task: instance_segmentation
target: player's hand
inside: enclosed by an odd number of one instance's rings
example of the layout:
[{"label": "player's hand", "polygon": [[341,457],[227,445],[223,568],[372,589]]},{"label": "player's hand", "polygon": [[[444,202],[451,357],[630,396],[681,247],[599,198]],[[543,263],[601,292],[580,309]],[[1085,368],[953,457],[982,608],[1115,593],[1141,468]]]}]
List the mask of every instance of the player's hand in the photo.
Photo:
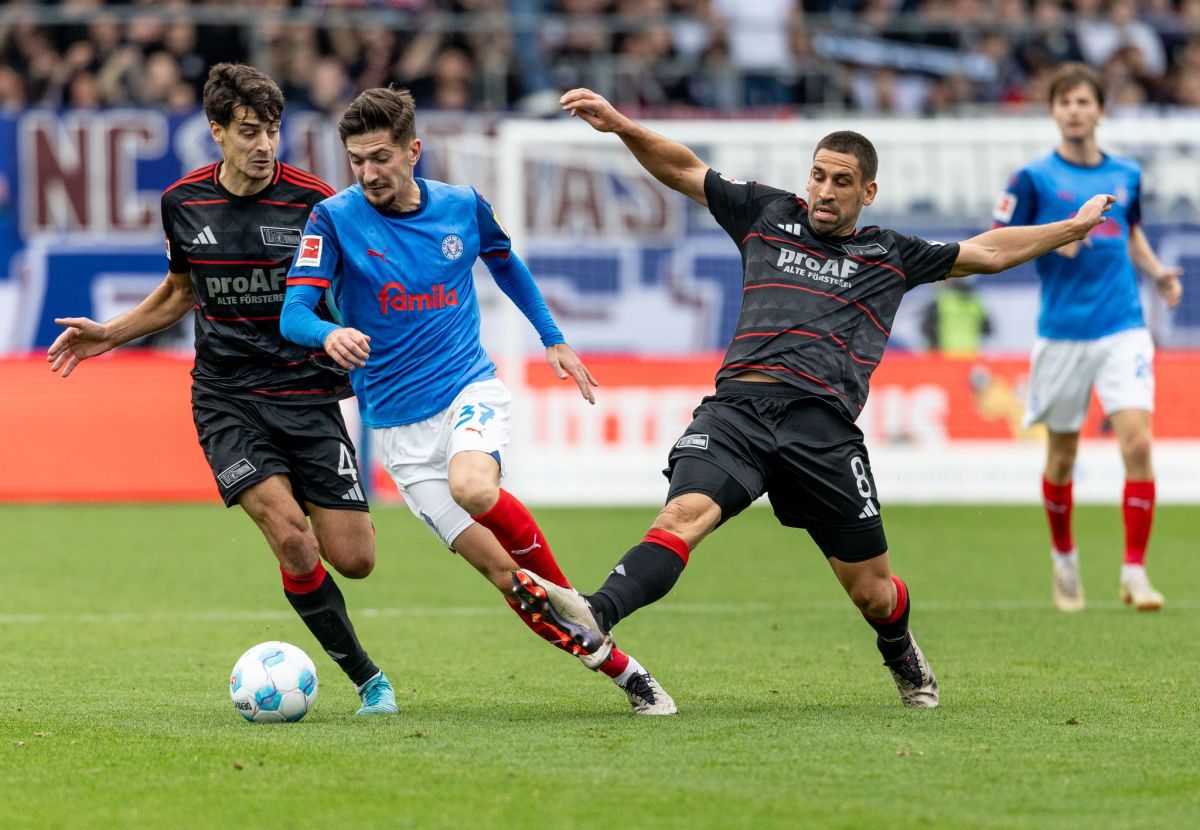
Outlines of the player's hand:
[{"label": "player's hand", "polygon": [[1173,268],[1164,268],[1155,279],[1156,287],[1159,293],[1163,298],[1169,308],[1173,309],[1180,303],[1183,293],[1181,278],[1184,270],[1178,266]]},{"label": "player's hand", "polygon": [[340,366],[348,371],[365,366],[370,352],[370,337],[354,328],[346,327],[340,327],[330,332],[324,342],[324,351]]},{"label": "player's hand", "polygon": [[578,88],[569,91],[559,98],[562,109],[581,119],[597,130],[603,132],[613,132],[629,120],[622,115],[602,96],[586,88]]},{"label": "player's hand", "polygon": [[1073,220],[1076,225],[1077,239],[1082,241],[1086,239],[1091,230],[1106,220],[1104,214],[1108,212],[1116,200],[1114,196],[1107,194],[1098,194],[1087,201],[1076,214]]},{"label": "player's hand", "polygon": [[61,372],[62,377],[67,377],[81,361],[105,353],[111,349],[105,326],[88,318],[55,318],[54,322],[65,328],[48,348],[47,357],[52,372]]},{"label": "player's hand", "polygon": [[598,387],[598,383],[572,349],[565,342],[546,348],[547,360],[559,379],[573,378],[577,384],[583,397],[591,404],[596,403],[592,387]]}]

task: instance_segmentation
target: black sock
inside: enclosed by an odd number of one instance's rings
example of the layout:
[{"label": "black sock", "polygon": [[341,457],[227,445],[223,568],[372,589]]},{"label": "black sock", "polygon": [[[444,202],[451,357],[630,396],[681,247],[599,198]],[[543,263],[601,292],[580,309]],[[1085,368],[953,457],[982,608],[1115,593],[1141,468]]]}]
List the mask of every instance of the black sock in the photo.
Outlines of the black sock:
[{"label": "black sock", "polygon": [[343,595],[331,576],[327,573],[319,586],[311,592],[297,593],[284,589],[285,596],[325,651],[346,674],[358,688],[380,671],[360,644],[348,615]]},{"label": "black sock", "polygon": [[908,628],[909,613],[911,606],[906,585],[899,577],[893,575],[892,579],[897,588],[897,604],[891,616],[886,619],[873,618],[864,614],[864,618],[877,634],[876,645],[885,661],[894,660],[903,654],[909,645]]},{"label": "black sock", "polygon": [[677,581],[686,563],[687,547],[679,537],[652,530],[641,543],[628,551],[598,590],[587,598],[602,628],[607,631],[639,608],[652,603],[666,595]]}]

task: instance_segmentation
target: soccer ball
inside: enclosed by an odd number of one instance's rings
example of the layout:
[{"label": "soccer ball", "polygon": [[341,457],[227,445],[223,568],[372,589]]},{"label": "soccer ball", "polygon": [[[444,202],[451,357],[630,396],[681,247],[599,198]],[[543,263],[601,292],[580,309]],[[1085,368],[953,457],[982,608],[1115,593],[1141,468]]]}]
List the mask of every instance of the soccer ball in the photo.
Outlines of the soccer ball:
[{"label": "soccer ball", "polygon": [[315,704],[318,686],[316,670],[311,660],[300,648],[284,642],[270,641],[253,646],[236,661],[230,676],[230,693],[234,707],[248,722],[292,722],[300,720]]}]

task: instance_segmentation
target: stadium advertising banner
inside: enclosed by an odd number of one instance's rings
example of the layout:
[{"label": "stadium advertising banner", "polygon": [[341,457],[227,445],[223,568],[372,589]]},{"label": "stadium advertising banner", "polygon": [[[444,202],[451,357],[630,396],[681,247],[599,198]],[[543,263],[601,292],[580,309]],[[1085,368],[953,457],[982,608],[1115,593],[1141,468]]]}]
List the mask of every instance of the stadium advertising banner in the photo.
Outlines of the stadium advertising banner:
[{"label": "stadium advertising banner", "polygon": [[[534,503],[654,503],[663,499],[665,455],[706,393],[735,322],[741,293],[738,251],[703,209],[662,188],[632,162],[616,140],[568,122],[484,122],[453,117],[424,119],[422,176],[475,185],[490,200],[537,277],[554,316],[601,383],[596,407],[588,407],[573,388],[554,380],[531,328],[480,268],[485,343],[515,394],[513,443],[507,460],[512,487]],[[215,499],[215,489],[196,443],[189,407],[190,324],[150,339],[165,351],[116,355],[82,367],[66,381],[50,374],[40,355],[58,331],[53,317],[79,314],[106,320],[137,302],[162,279],[165,269],[158,212],[159,193],[183,174],[215,158],[204,115],[168,116],[145,110],[87,112],[32,111],[0,118],[0,417],[0,500]],[[1044,437],[1019,425],[1039,290],[1031,267],[973,283],[993,329],[978,358],[952,361],[926,349],[921,319],[939,289],[925,286],[910,293],[893,324],[892,348],[878,370],[861,420],[884,501],[1036,501]],[[947,241],[988,228],[991,209],[1010,172],[1053,145],[1053,127],[1043,119],[966,122],[662,123],[653,128],[689,143],[723,173],[800,189],[816,137],[850,125],[880,139],[880,198],[863,220]],[[1200,501],[1200,482],[1187,472],[1200,462],[1200,397],[1188,380],[1200,366],[1200,166],[1190,149],[1198,125],[1141,121],[1108,125],[1101,139],[1143,161],[1147,233],[1166,262],[1186,267],[1184,306],[1170,315],[1146,293],[1148,320],[1159,344],[1156,462],[1163,501]],[[342,188],[350,173],[329,118],[312,113],[287,113],[281,156]],[[1086,423],[1076,490],[1082,500],[1116,501],[1121,463],[1102,416],[1094,410]],[[395,498],[393,487],[364,451],[378,499]]]},{"label": "stadium advertising banner", "polygon": [[[0,419],[0,501],[215,501],[216,489],[195,438],[190,411],[190,354],[134,349],[101,358],[65,380],[49,372],[40,356],[0,358],[0,385],[4,399]],[[858,422],[866,436],[883,502],[1028,502],[1039,478],[1045,434],[1020,423],[1029,364],[1023,356],[992,356],[963,360],[924,354],[894,354],[877,369],[869,402]],[[661,473],[669,449],[682,433],[701,398],[712,391],[719,353],[675,357],[591,356],[587,363],[601,383],[594,408],[581,401],[575,386],[556,380],[542,361],[531,361],[523,368],[531,383],[515,401],[513,447],[508,460],[511,488],[543,504],[652,504],[664,498],[666,483]],[[1157,361],[1156,463],[1161,501],[1200,502],[1200,480],[1192,473],[1198,441],[1194,380],[1200,373],[1200,350],[1162,352]],[[1082,501],[1113,501],[1112,475],[1120,475],[1120,462],[1106,420],[1094,402],[1085,424],[1076,487]],[[387,476],[363,448],[375,501],[396,501],[399,497]]]}]

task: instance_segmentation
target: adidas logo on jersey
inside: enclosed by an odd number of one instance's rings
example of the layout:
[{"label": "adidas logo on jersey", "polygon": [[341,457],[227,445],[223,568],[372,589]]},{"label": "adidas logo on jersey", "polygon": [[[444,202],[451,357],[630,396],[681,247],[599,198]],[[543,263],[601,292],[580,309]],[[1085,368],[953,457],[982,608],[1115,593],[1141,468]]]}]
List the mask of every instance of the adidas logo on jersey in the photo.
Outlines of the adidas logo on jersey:
[{"label": "adidas logo on jersey", "polygon": [[359,485],[356,484],[342,496],[343,500],[356,501],[362,501],[366,499]]},{"label": "adidas logo on jersey", "polygon": [[803,225],[796,223],[777,223],[778,228],[792,235],[800,236],[804,234]]},{"label": "adidas logo on jersey", "polygon": [[869,499],[865,503],[865,508],[857,517],[861,519],[875,517],[880,515],[879,511]]},{"label": "adidas logo on jersey", "polygon": [[206,225],[203,229],[192,241],[192,245],[213,245],[217,244],[217,240],[211,230],[209,226]]}]

